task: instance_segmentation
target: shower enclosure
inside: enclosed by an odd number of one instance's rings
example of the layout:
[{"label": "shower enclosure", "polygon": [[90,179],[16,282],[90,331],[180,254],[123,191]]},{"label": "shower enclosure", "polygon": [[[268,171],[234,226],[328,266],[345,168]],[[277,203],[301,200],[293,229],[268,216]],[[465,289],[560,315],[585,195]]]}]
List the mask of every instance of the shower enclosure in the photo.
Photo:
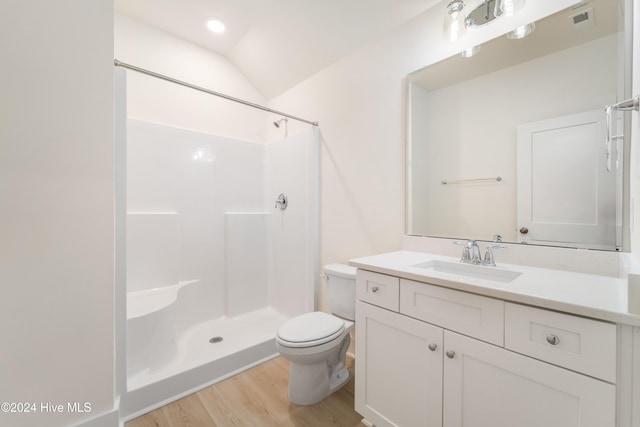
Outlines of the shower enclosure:
[{"label": "shower enclosure", "polygon": [[[318,279],[319,133],[316,127],[268,144],[261,144],[128,118],[126,125],[126,181],[117,200],[126,206],[119,217],[126,243],[116,246],[126,253],[126,285],[119,288],[125,292],[126,312],[122,327],[126,332],[126,340],[119,341],[127,350],[118,354],[126,358],[126,384],[121,405],[122,419],[129,419],[270,358],[276,354],[274,340],[277,329],[287,318],[313,310],[315,286]],[[281,194],[286,195],[287,205],[276,203]]]}]

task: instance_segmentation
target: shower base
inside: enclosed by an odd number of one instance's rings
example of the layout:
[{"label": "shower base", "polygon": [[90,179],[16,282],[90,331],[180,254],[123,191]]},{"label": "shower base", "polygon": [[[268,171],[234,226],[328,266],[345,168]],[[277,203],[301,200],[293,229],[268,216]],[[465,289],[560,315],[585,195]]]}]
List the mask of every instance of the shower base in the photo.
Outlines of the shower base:
[{"label": "shower base", "polygon": [[288,318],[269,308],[260,310],[232,318],[217,319],[198,324],[185,331],[179,339],[177,355],[172,361],[159,368],[140,372],[127,380],[127,393],[121,405],[122,420],[127,421],[261,363],[277,356],[274,339],[278,328]]}]

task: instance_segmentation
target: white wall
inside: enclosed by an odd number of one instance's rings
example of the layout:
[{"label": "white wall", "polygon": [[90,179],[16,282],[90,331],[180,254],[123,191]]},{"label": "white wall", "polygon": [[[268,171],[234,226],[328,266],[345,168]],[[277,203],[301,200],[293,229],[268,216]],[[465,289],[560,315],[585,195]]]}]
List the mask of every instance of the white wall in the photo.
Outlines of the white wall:
[{"label": "white wall", "polygon": [[[0,280],[4,292],[0,301],[0,379],[0,402],[35,402],[35,414],[8,414],[0,411],[0,425],[29,426],[55,426],[73,424],[110,412],[114,406],[114,322],[113,83],[113,1],[45,0],[3,0],[0,18],[0,50],[2,54],[2,77],[0,85]],[[64,405],[61,413],[47,413],[41,409],[41,401]],[[90,403],[90,412],[70,413],[67,403]]]},{"label": "white wall", "polygon": [[[269,106],[283,111],[295,111],[297,115],[319,121],[322,138],[322,160],[321,263],[344,262],[351,258],[400,248],[404,227],[405,180],[404,173],[404,156],[403,79],[408,73],[449,56],[466,48],[500,35],[515,27],[555,12],[570,5],[571,1],[541,0],[527,3],[524,10],[511,18],[502,20],[454,43],[444,43],[441,36],[442,18],[447,2],[442,2],[391,33],[382,35],[375,41],[322,71],[271,101]],[[290,122],[290,130],[303,125]]]},{"label": "white wall", "polygon": [[[260,94],[235,67],[224,57],[128,17],[116,14],[115,19],[115,58],[120,61],[202,87],[261,105],[266,102]],[[267,113],[253,108],[132,71],[127,71],[127,105],[129,117],[226,136],[236,139],[263,143],[266,137]]]}]

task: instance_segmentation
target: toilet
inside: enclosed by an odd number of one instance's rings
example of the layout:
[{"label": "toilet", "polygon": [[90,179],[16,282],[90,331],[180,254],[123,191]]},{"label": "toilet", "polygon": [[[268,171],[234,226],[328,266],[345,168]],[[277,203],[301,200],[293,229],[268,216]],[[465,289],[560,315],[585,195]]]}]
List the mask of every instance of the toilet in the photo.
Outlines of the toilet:
[{"label": "toilet", "polygon": [[290,361],[288,396],[291,402],[300,405],[309,405],[319,402],[345,384],[349,378],[349,373],[346,367],[346,354],[350,344],[350,332],[354,325],[355,313],[355,288],[356,268],[341,264],[329,264],[324,267],[324,272],[327,282],[327,292],[329,308],[333,314],[322,312],[314,312],[303,314],[288,320],[279,328],[276,338],[276,348],[280,355]]}]

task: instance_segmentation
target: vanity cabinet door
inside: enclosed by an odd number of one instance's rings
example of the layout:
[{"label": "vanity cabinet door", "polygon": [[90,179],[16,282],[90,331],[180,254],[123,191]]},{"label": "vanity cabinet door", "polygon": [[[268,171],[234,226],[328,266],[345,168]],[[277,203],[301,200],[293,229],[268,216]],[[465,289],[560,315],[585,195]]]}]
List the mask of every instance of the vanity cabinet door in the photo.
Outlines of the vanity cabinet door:
[{"label": "vanity cabinet door", "polygon": [[444,427],[602,427],[615,425],[615,387],[610,384],[485,343],[445,330],[444,335],[445,348],[444,367]]},{"label": "vanity cabinet door", "polygon": [[357,326],[355,380],[355,410],[376,427],[393,426],[442,426],[443,329],[366,303],[356,301],[356,322]]}]

